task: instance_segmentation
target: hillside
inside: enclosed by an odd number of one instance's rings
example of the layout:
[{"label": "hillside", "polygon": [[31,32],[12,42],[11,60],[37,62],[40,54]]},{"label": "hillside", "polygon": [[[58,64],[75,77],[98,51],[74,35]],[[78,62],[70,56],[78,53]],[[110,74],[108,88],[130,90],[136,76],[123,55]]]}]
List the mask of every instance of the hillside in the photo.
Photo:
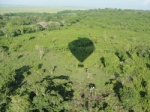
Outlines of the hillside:
[{"label": "hillside", "polygon": [[84,112],[113,112],[150,112],[150,51],[150,11],[110,9],[94,9],[92,10],[77,10],[75,11],[67,10],[56,13],[6,13],[0,16],[0,95],[0,111],[3,112]]}]

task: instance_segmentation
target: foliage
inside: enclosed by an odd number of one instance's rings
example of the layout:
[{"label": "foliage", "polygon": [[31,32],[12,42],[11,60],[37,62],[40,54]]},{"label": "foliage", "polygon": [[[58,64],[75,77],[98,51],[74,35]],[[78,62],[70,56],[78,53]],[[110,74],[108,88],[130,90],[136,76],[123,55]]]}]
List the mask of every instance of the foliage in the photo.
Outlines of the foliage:
[{"label": "foliage", "polygon": [[4,34],[0,29],[0,36],[4,36]]},{"label": "foliage", "polygon": [[[150,41],[149,37],[150,33],[150,23],[149,21],[150,15],[149,11],[135,10],[107,9],[92,9],[90,10],[78,10],[74,11],[68,10],[56,13],[6,13],[0,16],[0,95],[0,111],[3,112],[53,112],[97,112],[101,111],[108,112],[128,112],[150,112],[150,90],[149,92],[150,84]],[[84,49],[80,51],[86,51],[78,55],[79,47]],[[74,52],[75,49],[78,52]]]}]

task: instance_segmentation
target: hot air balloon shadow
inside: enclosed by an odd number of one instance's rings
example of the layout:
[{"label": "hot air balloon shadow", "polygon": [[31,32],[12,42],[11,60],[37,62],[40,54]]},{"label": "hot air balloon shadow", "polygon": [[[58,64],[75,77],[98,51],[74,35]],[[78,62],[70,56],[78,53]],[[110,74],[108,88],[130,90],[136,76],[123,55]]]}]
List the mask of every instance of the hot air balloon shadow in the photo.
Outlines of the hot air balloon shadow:
[{"label": "hot air balloon shadow", "polygon": [[89,39],[84,37],[81,38],[80,36],[78,39],[73,41],[68,44],[68,47],[71,52],[80,63],[79,62],[78,67],[84,67],[83,63],[85,60],[86,59],[92,54],[95,49],[93,42]]}]

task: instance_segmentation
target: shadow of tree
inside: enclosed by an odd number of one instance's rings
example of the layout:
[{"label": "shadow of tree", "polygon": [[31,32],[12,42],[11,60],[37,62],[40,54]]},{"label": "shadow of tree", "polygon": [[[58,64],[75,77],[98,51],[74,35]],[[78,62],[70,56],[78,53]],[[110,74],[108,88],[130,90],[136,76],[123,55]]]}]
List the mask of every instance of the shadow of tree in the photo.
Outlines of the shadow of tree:
[{"label": "shadow of tree", "polygon": [[9,47],[7,46],[1,46],[0,49],[2,48],[3,51],[8,51],[9,49]]},{"label": "shadow of tree", "polygon": [[101,58],[100,59],[100,60],[103,66],[106,67],[105,60],[105,58],[103,57]]},{"label": "shadow of tree", "polygon": [[61,75],[59,76],[53,76],[55,77],[48,76],[44,78],[40,81],[35,83],[35,86],[38,86],[38,91],[33,91],[31,92],[29,97],[33,107],[33,111],[39,111],[44,110],[44,112],[55,111],[62,111],[62,112],[66,111],[65,106],[63,106],[66,102],[71,101],[74,95],[73,96],[74,90],[72,88],[73,83],[70,80],[68,76]]},{"label": "shadow of tree", "polygon": [[13,94],[15,91],[17,89],[23,85],[27,83],[23,82],[24,77],[24,73],[27,73],[29,75],[32,73],[29,71],[31,67],[26,65],[24,66],[20,68],[15,70],[15,74],[14,79],[13,81],[9,81],[6,85],[5,88],[6,86],[9,90],[9,94]]},{"label": "shadow of tree", "polygon": [[[1,109],[2,110],[4,110],[4,112],[6,111],[7,105],[11,102],[11,98],[8,96],[12,96],[18,93],[15,93],[17,92],[15,91],[23,85],[28,84],[25,82],[23,82],[24,77],[24,73],[27,73],[28,75],[32,73],[29,71],[31,67],[29,66],[24,65],[26,66],[24,66],[20,68],[15,70],[13,78],[12,78],[6,82],[0,90],[0,99],[4,97],[5,101],[0,103],[2,104],[0,105],[3,105]],[[13,75],[13,74],[14,73],[10,74]]]},{"label": "shadow of tree", "polygon": [[121,101],[120,96],[120,89],[124,88],[123,87],[122,83],[120,81],[116,81],[118,82],[114,83],[114,85],[113,89],[119,100],[120,101]]},{"label": "shadow of tree", "polygon": [[123,87],[123,86],[122,82],[118,80],[119,74],[118,73],[114,73],[115,78],[114,76],[114,78],[110,78],[109,81],[105,82],[105,85],[113,84],[113,90],[117,97],[118,97],[119,101],[121,101],[121,100],[120,96],[121,97],[120,93],[120,89],[124,88]]},{"label": "shadow of tree", "polygon": [[31,40],[35,39],[35,37],[33,36],[28,39]]},{"label": "shadow of tree", "polygon": [[38,69],[41,69],[43,65],[44,64],[39,64],[38,67]]},{"label": "shadow of tree", "polygon": [[24,66],[20,68],[15,70],[15,75],[16,73],[15,78],[16,84],[20,84],[23,80],[24,79],[24,75],[22,74],[27,73],[27,75],[30,75],[32,73],[29,71],[31,67],[29,66],[25,66],[27,65]]},{"label": "shadow of tree", "polygon": [[49,86],[46,88],[49,90],[54,90],[58,92],[63,98],[65,100],[71,100],[73,97],[74,90],[72,88],[73,83],[68,76],[60,75],[62,76],[56,76],[52,77],[48,76],[41,81],[40,83],[43,83],[45,80],[48,81]]},{"label": "shadow of tree", "polygon": [[146,66],[149,70],[150,68],[150,64],[146,63]]}]

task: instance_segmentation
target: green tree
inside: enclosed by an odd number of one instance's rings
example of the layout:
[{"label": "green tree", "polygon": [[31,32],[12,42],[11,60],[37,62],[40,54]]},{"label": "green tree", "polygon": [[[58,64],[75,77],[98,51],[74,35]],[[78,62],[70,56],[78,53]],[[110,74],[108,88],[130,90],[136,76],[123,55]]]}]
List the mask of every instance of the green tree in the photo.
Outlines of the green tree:
[{"label": "green tree", "polygon": [[[42,80],[42,83],[41,81],[34,86],[35,87],[33,88],[38,91],[36,91],[34,94],[35,94],[33,98],[30,99],[34,99],[32,101],[33,109],[31,110],[37,110],[42,112],[43,111],[51,111],[56,112],[64,110],[65,108],[66,111],[67,107],[66,110],[65,107],[66,102],[69,102],[73,96],[72,84],[73,83],[69,81],[67,76],[59,76],[57,77],[47,77]],[[37,89],[35,89],[35,88],[39,87],[37,88],[40,88],[38,90]]]}]

